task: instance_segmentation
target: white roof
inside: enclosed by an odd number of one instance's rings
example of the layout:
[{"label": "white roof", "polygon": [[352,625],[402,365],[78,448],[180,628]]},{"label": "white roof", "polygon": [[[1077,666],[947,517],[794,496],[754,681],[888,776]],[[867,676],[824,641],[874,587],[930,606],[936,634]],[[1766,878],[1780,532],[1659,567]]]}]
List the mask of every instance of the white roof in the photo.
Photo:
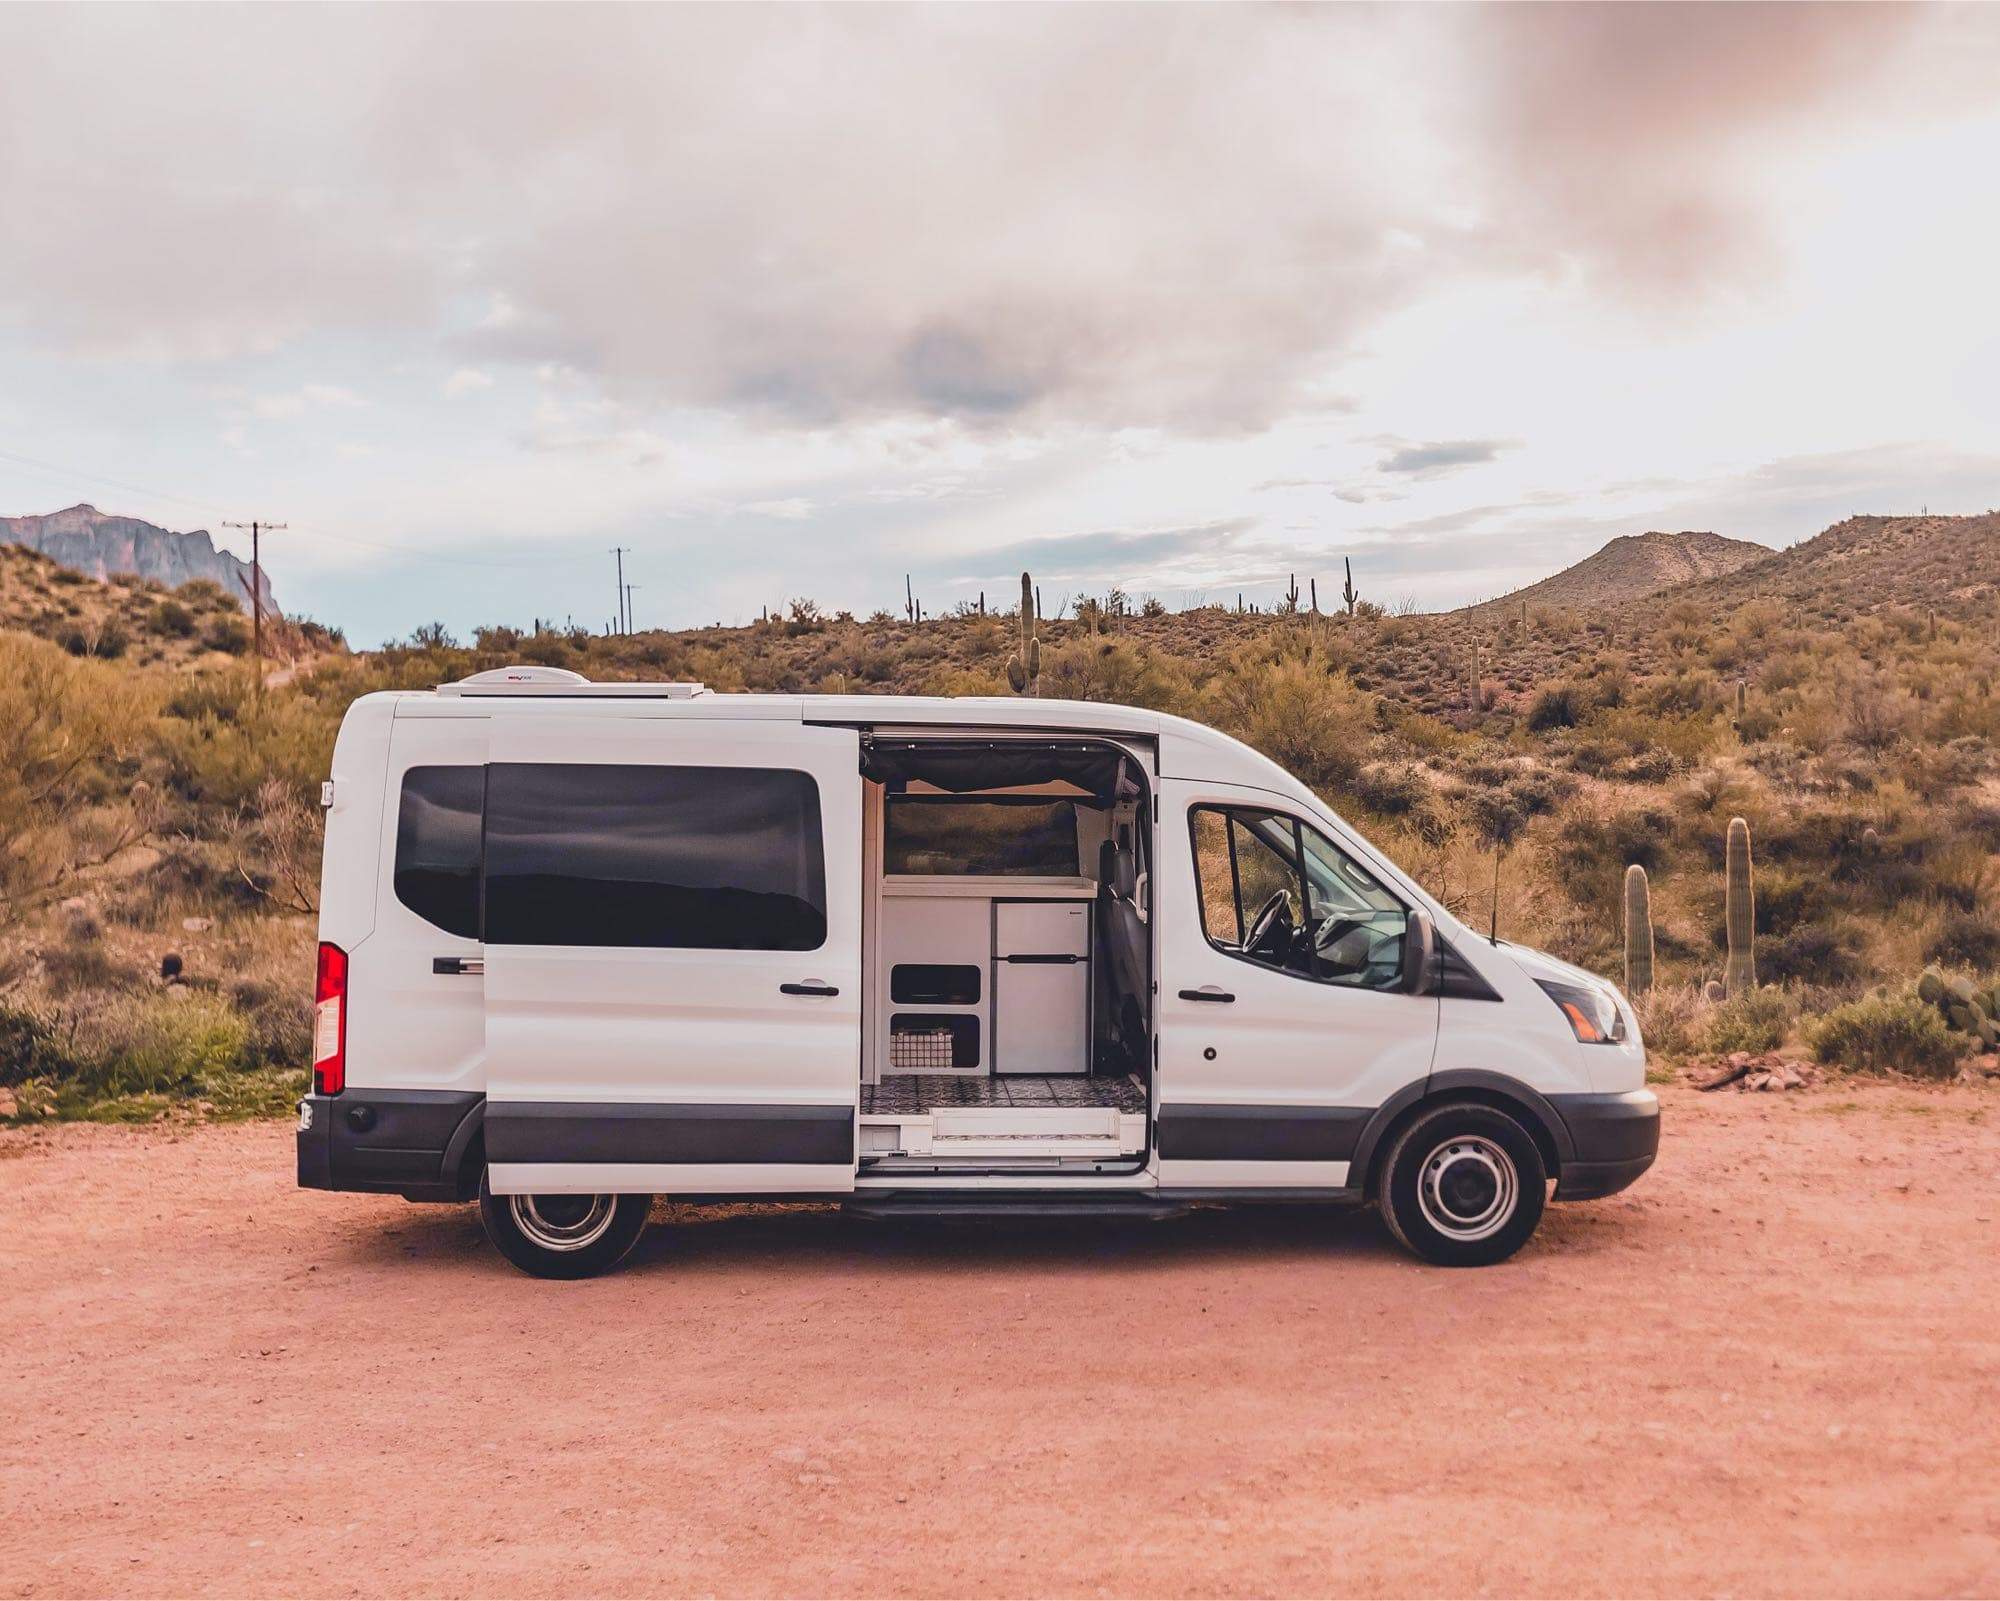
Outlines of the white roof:
[{"label": "white roof", "polygon": [[466,715],[467,702],[477,702],[482,715],[550,715],[558,702],[566,714],[709,719],[748,719],[866,727],[876,730],[1035,731],[1143,740],[1158,746],[1160,775],[1244,784],[1313,801],[1310,791],[1273,762],[1233,738],[1203,724],[1156,711],[1108,703],[1011,696],[983,697],[722,693],[687,683],[593,683],[557,669],[501,669],[431,691],[384,691],[396,704],[396,716]]}]

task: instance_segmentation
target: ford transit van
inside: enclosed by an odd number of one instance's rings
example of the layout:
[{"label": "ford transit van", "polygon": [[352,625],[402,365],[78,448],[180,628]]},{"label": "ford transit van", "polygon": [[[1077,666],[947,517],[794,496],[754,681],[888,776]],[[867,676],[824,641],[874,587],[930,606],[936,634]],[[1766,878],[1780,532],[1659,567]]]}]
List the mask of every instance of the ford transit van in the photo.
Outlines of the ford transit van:
[{"label": "ford transit van", "polygon": [[834,1199],[871,1216],[1168,1215],[1198,1202],[1374,1204],[1403,1245],[1433,1264],[1501,1262],[1534,1233],[1547,1201],[1590,1200],[1629,1186],[1655,1159],[1659,1119],[1631,1006],[1600,977],[1469,930],[1280,766],[1211,728],[1155,711],[1049,700],[712,694],[695,684],[595,684],[558,669],[526,667],[355,701],[340,729],[328,782],[312,1091],[298,1108],[299,1184],[478,1204],[494,1245],[528,1273],[577,1278],[614,1266],[639,1238],[653,1200]]}]

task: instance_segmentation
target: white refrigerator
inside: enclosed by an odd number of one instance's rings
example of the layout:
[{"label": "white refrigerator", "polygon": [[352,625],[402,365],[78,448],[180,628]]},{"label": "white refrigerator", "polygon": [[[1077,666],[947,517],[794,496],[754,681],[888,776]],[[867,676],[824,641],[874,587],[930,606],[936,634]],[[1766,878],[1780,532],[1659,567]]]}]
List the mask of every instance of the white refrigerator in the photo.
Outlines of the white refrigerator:
[{"label": "white refrigerator", "polygon": [[1090,905],[1088,901],[996,902],[994,924],[993,1069],[996,1074],[1082,1074],[1088,1072],[1090,1041]]}]

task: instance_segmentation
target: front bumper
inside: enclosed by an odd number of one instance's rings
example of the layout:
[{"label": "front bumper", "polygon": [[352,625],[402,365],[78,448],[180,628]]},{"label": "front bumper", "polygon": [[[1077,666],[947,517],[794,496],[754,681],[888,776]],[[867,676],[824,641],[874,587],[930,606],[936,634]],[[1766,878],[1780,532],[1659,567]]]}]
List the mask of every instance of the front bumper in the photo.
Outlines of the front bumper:
[{"label": "front bumper", "polygon": [[1659,1152],[1660,1112],[1657,1095],[1648,1088],[1608,1094],[1553,1095],[1548,1098],[1567,1128],[1574,1155],[1562,1161],[1554,1199],[1561,1201],[1594,1199],[1614,1194],[1628,1187],[1652,1166]]},{"label": "front bumper", "polygon": [[412,1200],[461,1200],[476,1192],[481,1145],[483,1095],[476,1092],[385,1090],[351,1086],[339,1096],[307,1095],[300,1103],[296,1136],[298,1185],[303,1188],[397,1194]]}]

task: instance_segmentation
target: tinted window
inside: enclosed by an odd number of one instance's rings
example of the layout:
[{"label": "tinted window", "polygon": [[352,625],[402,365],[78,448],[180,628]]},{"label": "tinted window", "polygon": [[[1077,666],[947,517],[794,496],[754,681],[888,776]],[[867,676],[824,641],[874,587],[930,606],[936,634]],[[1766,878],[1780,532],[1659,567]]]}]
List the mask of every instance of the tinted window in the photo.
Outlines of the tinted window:
[{"label": "tinted window", "polygon": [[892,795],[889,799],[885,827],[885,872],[902,875],[1079,876],[1079,863],[1075,805],[1071,800],[978,801]]},{"label": "tinted window", "polygon": [[479,877],[485,773],[484,766],[423,766],[407,770],[401,790],[393,888],[400,903],[442,930],[469,938],[479,938]]},{"label": "tinted window", "polygon": [[488,768],[485,875],[488,943],[720,949],[812,950],[826,941],[824,862],[818,789],[810,775],[795,771],[714,767],[495,763]]}]

